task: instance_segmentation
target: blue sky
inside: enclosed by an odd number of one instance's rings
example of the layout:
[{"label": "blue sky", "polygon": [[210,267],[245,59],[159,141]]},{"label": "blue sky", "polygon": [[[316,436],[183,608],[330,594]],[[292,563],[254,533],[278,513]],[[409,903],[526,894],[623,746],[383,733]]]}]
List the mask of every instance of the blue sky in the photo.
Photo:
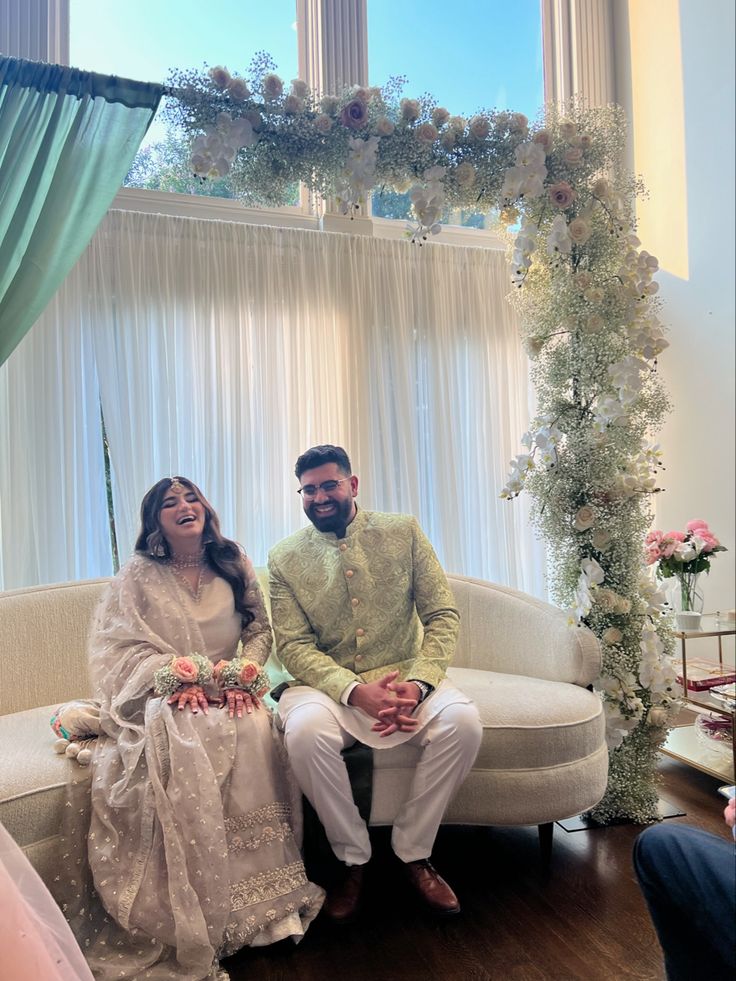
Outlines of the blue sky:
[{"label": "blue sky", "polygon": [[[481,107],[507,108],[534,116],[542,104],[540,0],[368,0],[370,83],[380,85],[391,75],[407,75],[406,96],[430,92],[453,113],[468,114]],[[70,60],[75,67],[150,81],[163,81],[170,68],[223,64],[234,72],[245,68],[257,50],[267,50],[278,64],[278,71],[287,81],[297,75],[295,0],[124,0],[70,0],[71,33]]]}]

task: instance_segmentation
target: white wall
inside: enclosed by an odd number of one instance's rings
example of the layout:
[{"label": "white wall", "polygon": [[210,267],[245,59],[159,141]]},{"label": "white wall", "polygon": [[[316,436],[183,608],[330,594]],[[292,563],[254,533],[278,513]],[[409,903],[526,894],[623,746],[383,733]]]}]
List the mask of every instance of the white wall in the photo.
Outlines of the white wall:
[{"label": "white wall", "polygon": [[659,257],[662,269],[658,277],[671,346],[660,357],[660,368],[675,406],[660,435],[667,468],[662,481],[667,490],[657,497],[656,528],[682,530],[690,518],[704,518],[729,551],[716,556],[704,585],[706,611],[736,607],[735,567],[736,563],[734,453],[735,402],[734,397],[734,208],[734,0],[614,0],[617,66],[617,99],[626,109],[632,122],[631,154],[635,171],[643,177],[652,196],[638,210],[640,236],[644,247]]}]

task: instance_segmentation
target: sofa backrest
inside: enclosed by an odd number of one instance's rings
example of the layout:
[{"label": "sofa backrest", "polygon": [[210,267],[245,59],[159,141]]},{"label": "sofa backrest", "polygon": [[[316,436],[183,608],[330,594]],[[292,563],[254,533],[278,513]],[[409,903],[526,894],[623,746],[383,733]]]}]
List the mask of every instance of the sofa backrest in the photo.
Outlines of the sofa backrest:
[{"label": "sofa backrest", "polygon": [[[87,642],[92,616],[109,579],[100,579],[33,587],[0,593],[0,715],[88,696]],[[461,616],[461,628],[454,665],[530,676],[587,685],[600,671],[600,646],[590,630],[568,628],[563,612],[522,592],[479,580],[449,574],[448,578]],[[259,567],[257,574],[268,604],[268,571]],[[281,677],[283,670],[274,657],[273,675]]]},{"label": "sofa backrest", "polygon": [[460,615],[460,632],[453,666],[489,670],[587,686],[600,674],[601,654],[599,642],[593,633],[585,627],[570,627],[565,611],[521,591],[482,580],[450,574],[448,578]]},{"label": "sofa backrest", "polygon": [[0,593],[0,715],[7,714],[88,695],[87,638],[92,617],[108,579],[100,579],[40,586]]}]

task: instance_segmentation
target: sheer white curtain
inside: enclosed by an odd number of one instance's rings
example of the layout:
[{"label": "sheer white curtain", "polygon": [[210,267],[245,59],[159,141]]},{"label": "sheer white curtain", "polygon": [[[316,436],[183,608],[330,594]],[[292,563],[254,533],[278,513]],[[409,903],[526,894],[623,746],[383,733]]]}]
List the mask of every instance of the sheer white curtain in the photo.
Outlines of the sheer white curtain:
[{"label": "sheer white curtain", "polygon": [[111,454],[116,521],[121,561],[131,554],[141,496],[159,476],[180,473],[197,481],[219,512],[225,534],[242,541],[257,564],[264,564],[269,546],[304,523],[292,469],[297,455],[310,445],[331,441],[346,446],[360,480],[359,501],[363,507],[410,512],[418,517],[448,570],[498,581],[544,596],[544,553],[530,531],[525,501],[503,502],[497,496],[528,420],[529,390],[525,359],[506,294],[509,288],[505,259],[499,252],[435,244],[422,249],[382,239],[111,211],[50,307],[0,373],[0,511],[4,589],[33,582],[108,574],[110,565],[98,399],[102,402]]},{"label": "sheer white curtain", "polygon": [[89,334],[84,325],[88,306],[88,282],[83,270],[77,267],[62,285],[45,312],[0,369],[0,589],[11,589],[41,583],[111,575],[112,567],[101,434],[99,395]]},{"label": "sheer white curtain", "polygon": [[121,557],[127,555],[135,536],[138,503],[145,489],[163,474],[181,473],[197,481],[219,511],[225,532],[243,542],[257,564],[265,562],[268,547],[303,523],[292,464],[307,446],[328,441],[345,445],[361,482],[359,501],[365,507],[416,513],[448,570],[504,582],[543,594],[543,553],[529,530],[525,507],[498,499],[507,466],[529,419],[526,362],[506,294],[509,288],[505,259],[496,251],[436,245],[421,249],[380,239],[110,211],[86,254],[96,304],[90,318],[114,475],[114,490]]}]

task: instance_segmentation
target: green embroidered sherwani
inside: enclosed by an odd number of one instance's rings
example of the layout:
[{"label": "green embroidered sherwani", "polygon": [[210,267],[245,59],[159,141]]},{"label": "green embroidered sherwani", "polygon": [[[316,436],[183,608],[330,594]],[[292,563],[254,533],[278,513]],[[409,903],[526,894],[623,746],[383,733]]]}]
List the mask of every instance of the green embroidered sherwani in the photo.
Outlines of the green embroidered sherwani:
[{"label": "green embroidered sherwani", "polygon": [[438,687],[453,656],[459,627],[459,616],[444,573],[429,542],[413,516],[359,510],[341,540],[333,533],[322,533],[310,525],[280,542],[269,554],[271,613],[279,658],[298,683],[323,691],[337,702],[348,685],[356,681],[371,681],[397,669],[401,679],[421,680]]}]

